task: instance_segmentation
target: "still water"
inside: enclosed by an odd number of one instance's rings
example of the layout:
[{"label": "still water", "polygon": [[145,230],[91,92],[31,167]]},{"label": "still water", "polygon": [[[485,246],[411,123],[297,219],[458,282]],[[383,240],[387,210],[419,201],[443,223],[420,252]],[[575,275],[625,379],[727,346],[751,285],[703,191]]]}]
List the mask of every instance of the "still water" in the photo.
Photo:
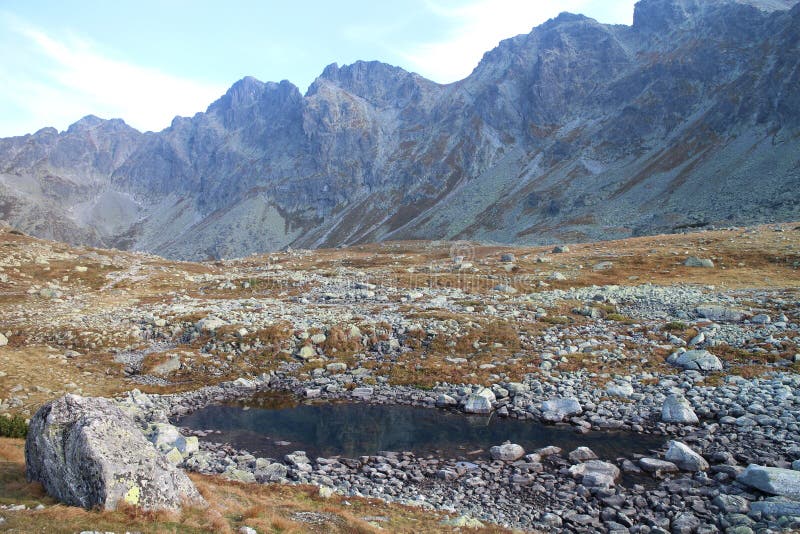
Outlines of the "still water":
[{"label": "still water", "polygon": [[593,432],[581,436],[569,428],[543,425],[537,422],[481,416],[468,416],[443,410],[407,406],[325,402],[299,403],[290,395],[274,393],[255,397],[234,405],[211,405],[177,420],[179,425],[197,430],[219,430],[221,434],[213,434],[206,439],[227,443],[260,456],[276,458],[296,450],[305,450],[310,458],[338,456],[353,458],[363,455],[373,455],[380,451],[411,451],[418,455],[435,455],[441,458],[469,458],[507,440],[521,445],[528,451],[553,444],[568,452],[580,446],[588,446],[602,458],[611,460],[637,453],[645,454],[664,445],[664,437],[621,432]]}]

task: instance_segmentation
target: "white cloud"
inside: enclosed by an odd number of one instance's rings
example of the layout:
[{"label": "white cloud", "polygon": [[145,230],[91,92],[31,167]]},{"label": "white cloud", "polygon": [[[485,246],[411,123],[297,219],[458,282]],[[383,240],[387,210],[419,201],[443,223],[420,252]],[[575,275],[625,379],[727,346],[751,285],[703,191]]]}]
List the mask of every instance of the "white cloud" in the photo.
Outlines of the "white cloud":
[{"label": "white cloud", "polygon": [[10,17],[5,17],[6,41],[13,39],[13,53],[4,53],[0,63],[0,74],[5,81],[0,86],[0,100],[12,105],[0,113],[0,136],[19,135],[37,130],[45,126],[54,126],[61,130],[85,115],[94,114],[104,118],[121,118],[136,128],[143,130],[159,130],[169,125],[175,115],[190,115],[203,110],[225,91],[225,87],[183,78],[114,58],[89,41],[76,37],[59,39]]},{"label": "white cloud", "polygon": [[533,27],[565,11],[595,16],[604,22],[630,22],[635,0],[475,0],[466,3],[460,0],[456,6],[443,0],[426,0],[427,8],[435,15],[450,20],[455,28],[440,40],[419,45],[411,51],[402,55],[421,74],[441,83],[448,83],[462,79],[470,74],[485,52],[492,49],[502,40],[516,35],[530,32]]}]

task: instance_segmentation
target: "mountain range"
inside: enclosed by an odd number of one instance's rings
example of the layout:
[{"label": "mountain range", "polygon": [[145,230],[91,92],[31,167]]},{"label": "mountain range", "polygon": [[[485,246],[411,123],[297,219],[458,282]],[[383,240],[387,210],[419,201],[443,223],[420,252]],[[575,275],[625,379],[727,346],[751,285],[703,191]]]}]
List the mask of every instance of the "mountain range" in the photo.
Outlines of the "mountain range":
[{"label": "mountain range", "polygon": [[246,76],[203,112],[190,118],[178,117],[164,131],[141,133],[121,121],[87,116],[61,132],[49,127],[24,136],[0,139],[0,219],[32,235],[73,243],[145,251],[180,259],[223,258],[290,247],[312,248],[401,239],[459,239],[525,244],[617,238],[714,225],[732,225],[800,219],[800,6],[796,0],[642,0],[636,5],[633,25],[605,25],[584,16],[565,13],[487,52],[468,78],[445,86],[377,61],[328,66],[303,95],[291,82],[265,83]]}]

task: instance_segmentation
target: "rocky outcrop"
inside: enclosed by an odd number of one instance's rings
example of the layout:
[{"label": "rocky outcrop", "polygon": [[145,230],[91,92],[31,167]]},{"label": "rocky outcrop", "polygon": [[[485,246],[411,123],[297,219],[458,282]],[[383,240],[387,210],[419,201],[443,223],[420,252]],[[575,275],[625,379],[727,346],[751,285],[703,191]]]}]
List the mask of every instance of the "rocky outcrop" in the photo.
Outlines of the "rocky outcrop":
[{"label": "rocky outcrop", "polygon": [[185,503],[198,505],[204,503],[202,498],[189,478],[165,459],[145,437],[136,424],[110,400],[101,398],[87,398],[74,395],[66,395],[41,407],[31,420],[25,450],[27,478],[42,484],[49,495],[66,504],[88,508],[98,507],[112,511],[123,503],[149,509],[176,509]]}]

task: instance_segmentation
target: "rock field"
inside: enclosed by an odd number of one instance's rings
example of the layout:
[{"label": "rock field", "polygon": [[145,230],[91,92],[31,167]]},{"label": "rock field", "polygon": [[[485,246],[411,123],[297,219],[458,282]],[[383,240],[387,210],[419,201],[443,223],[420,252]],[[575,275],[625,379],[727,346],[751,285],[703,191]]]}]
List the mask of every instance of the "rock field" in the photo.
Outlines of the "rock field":
[{"label": "rock field", "polygon": [[[525,530],[577,532],[780,532],[800,528],[800,307],[800,226],[784,224],[545,248],[512,248],[460,243],[407,242],[318,251],[294,250],[215,263],[172,262],[150,255],[66,246],[0,230],[0,412],[30,416],[45,402],[68,394],[112,398],[166,461],[190,471],[252,484],[315,484],[325,496],[373,497],[455,515],[443,529],[478,523]],[[456,458],[419,457],[407,451],[381,451],[359,458],[309,458],[300,450],[278,458],[262,458],[214,440],[214,429],[176,428],[177,418],[204,406],[274,390],[293,392],[299,399],[344,399],[352,402],[413,405],[565,425],[578,433],[622,431],[660,437],[664,445],[647,455],[600,459],[590,448],[528,450],[525,443],[496,443],[481,454]],[[0,514],[33,513],[4,509]]]}]

